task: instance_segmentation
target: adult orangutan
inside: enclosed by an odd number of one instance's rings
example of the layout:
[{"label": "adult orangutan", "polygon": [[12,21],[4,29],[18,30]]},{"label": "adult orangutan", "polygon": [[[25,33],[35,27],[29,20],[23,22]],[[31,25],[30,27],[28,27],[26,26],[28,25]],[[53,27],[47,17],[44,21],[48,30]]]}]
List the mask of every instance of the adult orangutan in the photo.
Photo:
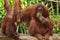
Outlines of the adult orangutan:
[{"label": "adult orangutan", "polygon": [[[41,6],[42,6],[44,10],[43,13],[44,18],[45,17],[49,16],[49,14],[47,8],[45,8],[43,4],[43,7],[42,4],[38,3],[33,5],[32,5],[21,11],[20,15],[20,19],[21,23],[22,21],[27,23],[29,25],[31,18],[32,14],[34,17],[35,13],[36,15],[38,11],[37,9]],[[34,10],[34,14],[33,12]]]},{"label": "adult orangutan", "polygon": [[14,5],[15,4],[13,9],[11,8],[8,2],[8,0],[4,0],[4,6],[7,12],[7,13],[2,20],[1,26],[2,28],[2,33],[6,35],[15,39],[16,40],[20,39],[19,38],[18,39],[19,35],[20,34],[16,33],[16,24],[18,20],[17,19],[19,18],[15,17],[20,15],[18,15],[20,11],[19,12],[20,8],[20,1],[18,0],[13,0],[15,1]]},{"label": "adult orangutan", "polygon": [[48,39],[51,35],[52,37],[53,24],[52,20],[49,18],[49,13],[48,9],[45,5],[41,4],[36,4],[34,7],[33,11],[32,12],[31,19],[29,27],[28,31],[29,29],[29,33],[30,35],[35,37],[39,39],[40,40],[50,40]]}]

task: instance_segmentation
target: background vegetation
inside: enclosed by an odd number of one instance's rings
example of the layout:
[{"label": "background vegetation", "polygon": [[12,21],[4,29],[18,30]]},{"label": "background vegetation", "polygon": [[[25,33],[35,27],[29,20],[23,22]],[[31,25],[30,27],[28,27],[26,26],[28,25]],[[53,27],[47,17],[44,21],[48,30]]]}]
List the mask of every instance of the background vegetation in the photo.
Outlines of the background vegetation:
[{"label": "background vegetation", "polygon": [[[53,21],[54,25],[53,28],[54,26],[53,33],[55,33],[60,34],[60,29],[56,26],[57,24],[58,19],[60,15],[58,15],[59,13],[57,15],[56,10],[56,4],[53,2],[52,4],[46,0],[21,0],[21,4],[22,10],[28,7],[29,6],[39,2],[40,3],[42,3],[46,5],[49,9],[50,15],[50,17]],[[28,29],[27,31],[28,27],[27,24],[23,22],[24,23],[22,23],[18,25],[17,26],[17,30],[16,31],[21,33],[28,34]],[[0,26],[1,24],[2,19],[6,13],[6,10],[4,8],[4,0],[0,0]],[[9,2],[11,6],[12,8],[14,4],[14,0],[9,0]],[[54,8],[55,8],[55,9],[54,10]]]}]

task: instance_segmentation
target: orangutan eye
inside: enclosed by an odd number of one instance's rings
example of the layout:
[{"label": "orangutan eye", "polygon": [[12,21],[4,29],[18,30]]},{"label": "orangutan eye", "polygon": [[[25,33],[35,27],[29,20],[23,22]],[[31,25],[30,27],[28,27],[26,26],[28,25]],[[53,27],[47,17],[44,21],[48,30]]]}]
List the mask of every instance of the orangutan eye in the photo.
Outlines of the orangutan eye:
[{"label": "orangutan eye", "polygon": [[42,9],[44,8],[40,7],[39,6],[38,11],[42,11],[41,12],[44,10]]}]

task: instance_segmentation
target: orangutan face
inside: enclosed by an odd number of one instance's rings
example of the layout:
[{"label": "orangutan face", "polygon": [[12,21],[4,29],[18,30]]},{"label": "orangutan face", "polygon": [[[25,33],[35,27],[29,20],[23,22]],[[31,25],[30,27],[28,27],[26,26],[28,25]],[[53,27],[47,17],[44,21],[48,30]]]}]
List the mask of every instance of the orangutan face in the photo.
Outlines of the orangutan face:
[{"label": "orangutan face", "polygon": [[37,12],[38,10],[37,15],[38,19],[41,15],[42,17],[43,9],[42,7],[38,7]]}]

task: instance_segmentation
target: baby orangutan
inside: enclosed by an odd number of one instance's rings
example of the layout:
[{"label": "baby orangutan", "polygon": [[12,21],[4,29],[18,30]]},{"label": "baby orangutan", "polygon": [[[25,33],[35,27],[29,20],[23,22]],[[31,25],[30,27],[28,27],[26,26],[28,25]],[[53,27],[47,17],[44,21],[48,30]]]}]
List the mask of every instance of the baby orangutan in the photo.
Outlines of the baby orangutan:
[{"label": "baby orangutan", "polygon": [[[29,32],[30,35],[35,37],[39,39],[37,40],[49,40],[49,37],[52,36],[53,24],[52,20],[48,17],[43,17],[46,15],[42,16],[44,15],[42,14],[44,10],[44,9],[41,5],[38,9],[37,7],[38,11],[36,14],[37,15],[32,16],[32,18],[30,22],[29,29],[28,28]],[[43,5],[43,4],[42,3],[42,5]],[[45,7],[45,6],[44,5],[44,7]],[[34,13],[34,12],[33,11],[33,13]],[[48,16],[48,15],[47,14],[47,16]]]}]

